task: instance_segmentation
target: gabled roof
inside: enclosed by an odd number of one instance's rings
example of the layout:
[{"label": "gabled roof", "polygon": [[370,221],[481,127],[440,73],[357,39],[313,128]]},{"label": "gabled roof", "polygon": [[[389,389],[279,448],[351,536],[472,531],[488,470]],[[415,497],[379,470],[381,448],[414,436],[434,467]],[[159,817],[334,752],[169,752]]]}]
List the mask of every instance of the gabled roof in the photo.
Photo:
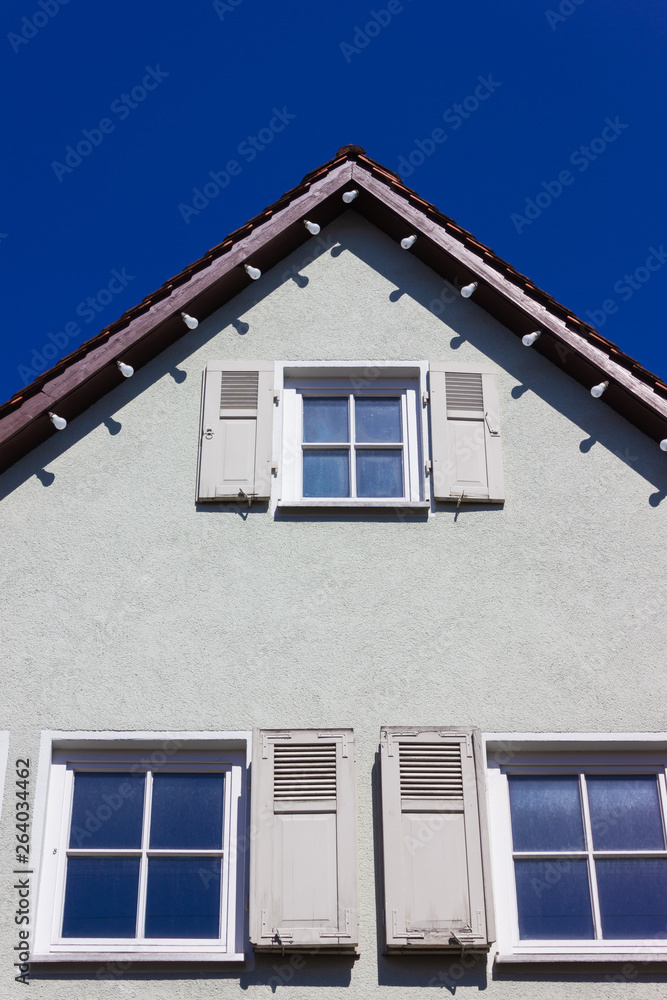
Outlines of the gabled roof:
[{"label": "gabled roof", "polygon": [[[127,312],[0,406],[0,472],[55,432],[47,413],[52,410],[70,420],[122,381],[116,359],[140,367],[187,332],[180,314],[183,310],[203,319],[238,294],[251,281],[242,266],[246,262],[267,270],[311,238],[302,224],[304,217],[325,226],[348,208],[358,212],[395,241],[414,232],[420,236],[410,252],[456,287],[478,280],[474,301],[519,336],[541,328],[542,335],[533,348],[587,387],[605,379],[610,383],[603,400],[656,441],[667,437],[667,385],[566,308],[403,183],[396,174],[369,158],[360,146],[343,146],[333,159],[305,176],[299,184]],[[342,201],[341,191],[358,187],[360,194],[349,206]]]}]

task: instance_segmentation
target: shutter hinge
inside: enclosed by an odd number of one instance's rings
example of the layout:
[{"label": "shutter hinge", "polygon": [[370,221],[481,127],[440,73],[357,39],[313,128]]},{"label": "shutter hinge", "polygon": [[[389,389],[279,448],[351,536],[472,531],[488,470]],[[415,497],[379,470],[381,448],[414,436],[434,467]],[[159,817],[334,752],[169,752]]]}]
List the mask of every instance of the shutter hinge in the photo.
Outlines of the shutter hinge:
[{"label": "shutter hinge", "polygon": [[274,389],[273,394],[273,400],[275,404],[279,405],[280,403],[280,390],[278,389]]},{"label": "shutter hinge", "polygon": [[276,460],[275,460],[271,462],[271,473],[275,476],[277,476],[279,467],[278,461]]},{"label": "shutter hinge", "polygon": [[425,463],[425,475],[428,475],[427,476],[431,473],[432,469],[432,461],[428,459]]},{"label": "shutter hinge", "polygon": [[430,399],[428,391],[424,391],[422,394],[422,402],[423,406],[429,405],[428,404],[430,400]]},{"label": "shutter hinge", "polygon": [[492,436],[498,436],[500,432],[496,429],[492,428],[489,422],[488,412],[485,412],[485,420],[488,427],[489,431]]}]

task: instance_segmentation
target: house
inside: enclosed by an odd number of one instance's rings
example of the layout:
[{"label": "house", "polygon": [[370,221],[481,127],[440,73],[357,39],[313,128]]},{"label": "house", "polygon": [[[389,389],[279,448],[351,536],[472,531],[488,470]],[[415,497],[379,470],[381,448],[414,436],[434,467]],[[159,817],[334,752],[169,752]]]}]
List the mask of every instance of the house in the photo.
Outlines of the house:
[{"label": "house", "polygon": [[486,990],[489,998],[571,997],[573,981],[596,997],[651,997],[667,974],[667,741],[663,682],[667,386],[354,146],[348,146],[279,200],[0,408],[0,446],[4,571],[3,825],[4,977],[37,982],[41,997],[234,997],[249,989],[259,998],[291,985],[307,996],[387,997],[412,990]]}]

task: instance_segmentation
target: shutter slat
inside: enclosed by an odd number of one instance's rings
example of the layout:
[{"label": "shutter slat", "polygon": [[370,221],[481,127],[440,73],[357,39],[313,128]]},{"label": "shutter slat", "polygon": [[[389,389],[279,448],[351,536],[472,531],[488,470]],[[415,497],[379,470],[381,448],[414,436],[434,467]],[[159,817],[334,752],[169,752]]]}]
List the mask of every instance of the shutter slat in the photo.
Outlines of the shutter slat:
[{"label": "shutter slat", "polygon": [[472,410],[484,410],[482,377],[481,373],[446,372],[445,377],[448,409]]},{"label": "shutter slat", "polygon": [[221,410],[230,409],[257,409],[258,399],[259,371],[239,372],[222,371],[220,404]]},{"label": "shutter slat", "polygon": [[461,761],[460,744],[420,744],[399,742],[400,793],[402,799],[413,797],[420,798],[428,797],[450,799],[460,799],[463,795],[463,779]]}]

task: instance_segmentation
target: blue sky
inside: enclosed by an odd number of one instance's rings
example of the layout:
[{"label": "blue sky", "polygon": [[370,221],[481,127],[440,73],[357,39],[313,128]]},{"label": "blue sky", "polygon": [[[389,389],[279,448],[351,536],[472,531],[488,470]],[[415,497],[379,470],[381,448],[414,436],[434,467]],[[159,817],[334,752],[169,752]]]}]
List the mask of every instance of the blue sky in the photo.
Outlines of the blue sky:
[{"label": "blue sky", "polygon": [[[664,302],[667,279],[664,78],[667,8],[657,0],[631,5],[621,0],[468,0],[464,5],[437,0],[211,0],[87,3],[79,0],[6,0],[1,9],[0,74],[5,114],[0,252],[3,268],[1,400],[61,358],[290,188],[344,144],[357,142],[373,158],[402,173],[409,185],[651,370],[667,379]],[[206,204],[192,201],[212,172],[224,187]],[[220,174],[231,159],[238,165],[227,178]]]}]

